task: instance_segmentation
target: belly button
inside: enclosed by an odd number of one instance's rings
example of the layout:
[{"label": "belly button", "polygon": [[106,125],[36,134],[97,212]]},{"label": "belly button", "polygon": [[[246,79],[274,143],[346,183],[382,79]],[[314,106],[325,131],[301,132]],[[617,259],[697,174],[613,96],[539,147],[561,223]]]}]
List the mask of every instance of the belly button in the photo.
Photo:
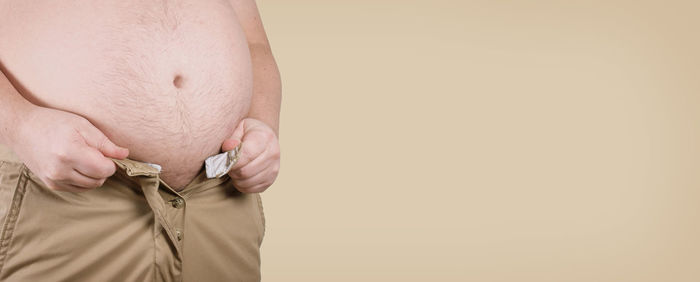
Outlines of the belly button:
[{"label": "belly button", "polygon": [[182,88],[184,82],[182,76],[180,75],[175,75],[174,79],[173,80],[173,85],[177,88]]}]

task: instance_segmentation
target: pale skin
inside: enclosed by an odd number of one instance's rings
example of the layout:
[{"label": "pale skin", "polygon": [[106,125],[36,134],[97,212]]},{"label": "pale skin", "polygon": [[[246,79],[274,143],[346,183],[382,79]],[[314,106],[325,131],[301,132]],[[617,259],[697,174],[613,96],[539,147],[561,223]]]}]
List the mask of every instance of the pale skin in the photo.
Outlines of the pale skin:
[{"label": "pale skin", "polygon": [[[116,165],[108,158],[123,159],[129,157],[129,150],[117,145],[87,119],[73,113],[39,106],[25,99],[5,75],[0,75],[0,143],[8,145],[32,171],[50,188],[59,191],[84,192],[99,187],[116,172]],[[280,76],[254,0],[230,0],[247,40],[252,62],[253,80],[253,92],[248,113],[237,125],[232,135],[221,144],[221,151],[229,151],[241,142],[241,155],[238,162],[229,173],[235,187],[243,193],[260,193],[270,187],[277,177],[280,165],[279,128],[279,115],[281,100],[281,89]]]}]

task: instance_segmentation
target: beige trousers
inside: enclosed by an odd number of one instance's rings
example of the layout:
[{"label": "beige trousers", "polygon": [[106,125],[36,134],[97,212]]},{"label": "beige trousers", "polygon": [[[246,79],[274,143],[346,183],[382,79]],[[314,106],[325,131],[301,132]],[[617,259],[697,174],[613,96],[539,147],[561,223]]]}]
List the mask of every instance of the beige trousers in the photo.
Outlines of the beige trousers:
[{"label": "beige trousers", "polygon": [[114,160],[118,168],[117,173],[108,179],[102,187],[83,193],[62,192],[49,189],[5,146],[0,145],[0,281],[260,281],[260,248],[266,230],[261,195],[242,193],[236,190],[228,176],[210,179],[206,177],[204,168],[184,190],[177,193],[160,180],[158,170],[144,163],[132,160]]}]

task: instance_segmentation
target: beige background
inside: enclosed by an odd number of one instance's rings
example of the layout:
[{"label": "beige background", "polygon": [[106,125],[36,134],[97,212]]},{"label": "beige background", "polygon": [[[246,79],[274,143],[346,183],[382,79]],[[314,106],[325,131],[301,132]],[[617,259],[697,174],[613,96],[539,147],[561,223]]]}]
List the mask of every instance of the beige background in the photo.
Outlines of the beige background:
[{"label": "beige background", "polygon": [[263,245],[263,281],[700,281],[700,22],[698,1],[479,1],[259,0],[260,10],[283,76],[283,104],[281,122],[282,169],[276,184],[262,194],[268,229]]}]

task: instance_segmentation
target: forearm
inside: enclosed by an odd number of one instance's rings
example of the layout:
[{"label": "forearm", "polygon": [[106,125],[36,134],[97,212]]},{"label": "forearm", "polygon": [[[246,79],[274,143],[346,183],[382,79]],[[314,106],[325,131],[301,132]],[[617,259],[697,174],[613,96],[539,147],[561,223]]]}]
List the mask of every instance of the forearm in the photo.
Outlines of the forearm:
[{"label": "forearm", "polygon": [[279,71],[269,46],[265,44],[251,44],[250,49],[253,66],[253,94],[250,109],[248,113],[248,117],[257,119],[269,125],[274,131],[277,136],[279,136],[279,122],[281,103],[281,79]]},{"label": "forearm", "polygon": [[13,145],[18,126],[23,117],[34,105],[25,99],[15,88],[0,67],[0,144],[3,144],[11,146]]}]

